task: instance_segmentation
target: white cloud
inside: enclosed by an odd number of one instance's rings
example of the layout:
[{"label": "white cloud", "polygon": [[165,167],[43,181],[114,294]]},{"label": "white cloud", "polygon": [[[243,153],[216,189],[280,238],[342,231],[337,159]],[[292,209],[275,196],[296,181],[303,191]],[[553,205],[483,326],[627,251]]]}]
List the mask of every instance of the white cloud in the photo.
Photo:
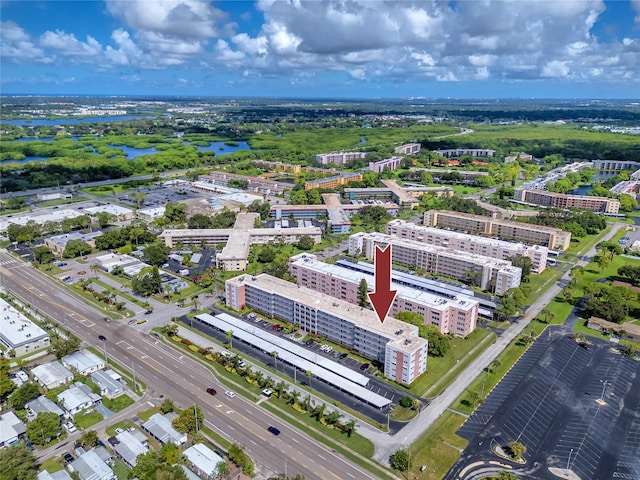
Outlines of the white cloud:
[{"label": "white cloud", "polygon": [[112,64],[119,66],[134,64],[139,64],[143,54],[142,50],[133,42],[128,32],[122,29],[113,30],[111,37],[118,47],[114,48],[109,45],[105,50],[105,54]]},{"label": "white cloud", "polygon": [[569,75],[570,70],[566,63],[561,61],[554,60],[549,62],[542,68],[541,75],[542,77],[553,78],[565,77]]},{"label": "white cloud", "polygon": [[631,0],[631,3],[632,7],[636,12],[635,22],[638,23],[640,23],[640,0]]},{"label": "white cloud", "polygon": [[40,46],[51,49],[60,55],[72,57],[94,57],[100,55],[102,51],[102,47],[100,43],[91,36],[87,36],[87,41],[83,42],[77,39],[74,34],[69,34],[63,31],[57,30],[56,32],[46,31],[40,38],[39,42]]},{"label": "white cloud", "polygon": [[10,21],[0,22],[0,56],[3,58],[10,58],[15,61],[24,62],[33,60],[47,63],[52,60],[46,57],[43,50],[35,45],[28,34],[19,26],[15,23]]}]

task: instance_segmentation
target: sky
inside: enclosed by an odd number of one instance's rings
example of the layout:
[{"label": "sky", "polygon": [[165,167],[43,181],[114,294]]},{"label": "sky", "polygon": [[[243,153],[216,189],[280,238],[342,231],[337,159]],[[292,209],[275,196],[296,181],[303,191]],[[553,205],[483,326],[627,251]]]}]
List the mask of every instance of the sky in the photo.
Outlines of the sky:
[{"label": "sky", "polygon": [[636,99],[640,97],[640,0],[466,0],[462,1],[304,0],[214,1],[180,0],[94,0],[74,1],[0,0],[0,94],[131,95],[161,95],[226,97],[351,98],[569,98]]}]

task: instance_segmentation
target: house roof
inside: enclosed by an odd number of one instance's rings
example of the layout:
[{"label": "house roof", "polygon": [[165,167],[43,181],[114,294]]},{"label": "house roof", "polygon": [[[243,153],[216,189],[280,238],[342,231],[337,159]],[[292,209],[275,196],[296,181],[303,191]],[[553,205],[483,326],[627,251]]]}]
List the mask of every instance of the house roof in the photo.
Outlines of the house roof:
[{"label": "house roof", "polygon": [[186,449],[183,453],[192,464],[201,471],[206,472],[210,474],[215,471],[217,463],[225,461],[222,457],[212,450],[203,444],[196,444]]},{"label": "house roof", "polygon": [[0,416],[0,444],[3,444],[14,439],[20,435],[26,433],[26,426],[16,415],[13,411],[8,411],[1,415]]},{"label": "house roof", "polygon": [[53,413],[59,416],[63,416],[64,412],[59,406],[49,399],[43,395],[26,403],[26,407],[37,415],[38,413],[48,412]]},{"label": "house roof", "polygon": [[73,377],[73,373],[59,362],[48,362],[50,363],[43,364],[33,368],[31,372],[33,376],[46,386],[68,379]]},{"label": "house roof", "polygon": [[83,454],[70,464],[69,467],[79,473],[81,479],[86,480],[100,480],[110,478],[113,476],[113,471],[95,450],[89,450]]},{"label": "house roof", "polygon": [[82,373],[90,369],[106,365],[105,362],[95,354],[87,350],[81,350],[65,356],[62,359],[63,364],[68,367],[74,367],[78,372]]}]

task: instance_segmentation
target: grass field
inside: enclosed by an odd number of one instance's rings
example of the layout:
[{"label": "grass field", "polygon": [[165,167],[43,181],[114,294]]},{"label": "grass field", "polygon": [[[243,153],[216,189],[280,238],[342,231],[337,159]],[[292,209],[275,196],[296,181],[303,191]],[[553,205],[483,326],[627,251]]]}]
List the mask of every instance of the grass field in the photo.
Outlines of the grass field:
[{"label": "grass field", "polygon": [[98,411],[92,411],[84,414],[79,414],[75,416],[75,420],[76,426],[82,429],[86,429],[99,422],[104,418]]},{"label": "grass field", "polygon": [[39,464],[39,468],[41,471],[45,471],[52,473],[65,469],[62,464],[61,457],[55,456],[56,457],[51,457],[43,461]]},{"label": "grass field", "polygon": [[114,412],[118,412],[131,405],[135,402],[128,395],[122,395],[113,399],[109,399],[104,396],[102,402],[105,407]]}]

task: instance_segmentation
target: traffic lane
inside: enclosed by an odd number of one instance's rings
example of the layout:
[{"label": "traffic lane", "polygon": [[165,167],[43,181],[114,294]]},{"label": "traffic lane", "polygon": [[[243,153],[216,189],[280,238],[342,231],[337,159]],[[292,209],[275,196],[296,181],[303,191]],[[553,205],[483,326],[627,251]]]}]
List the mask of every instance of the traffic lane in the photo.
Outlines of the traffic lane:
[{"label": "traffic lane", "polygon": [[[144,347],[144,354],[140,355],[120,347],[113,349],[112,355],[122,364],[127,365],[134,361],[137,375],[158,390],[165,392],[181,404],[193,403],[201,398],[199,392],[184,393],[193,390],[193,383],[198,377],[191,378],[191,383],[181,378],[177,383],[183,388],[176,388],[176,382],[166,381],[176,373],[174,369],[165,367],[162,363],[153,360],[160,352],[150,350],[146,342],[136,342],[136,346]],[[298,453],[295,457],[290,457],[292,468],[304,469],[307,476],[314,471],[325,471],[332,476],[336,476],[335,467],[338,467],[337,474],[357,478],[375,478],[351,466],[343,457],[335,456],[331,470],[316,461],[319,445],[307,438],[290,430],[288,435],[298,441],[286,444],[286,451]],[[86,319],[67,316],[67,327],[76,335],[91,344],[96,343],[100,334],[113,338],[116,342],[125,339],[130,339],[133,329],[116,322],[104,323],[93,323],[89,331],[83,323]],[[260,458],[266,467],[279,471],[280,466],[273,460],[283,455],[282,449],[277,452],[265,452],[261,449],[251,448],[252,454]],[[59,316],[63,315],[68,305],[60,306],[58,302],[52,303],[51,298],[37,297],[37,306],[47,312],[57,311]],[[242,435],[242,429],[237,429],[233,439],[246,445],[251,444],[256,425],[251,430]],[[31,276],[35,290],[46,290],[53,281],[39,276]],[[56,300],[66,303],[75,303],[84,310],[93,310],[76,301],[74,297],[69,298],[70,294],[62,290]],[[208,409],[208,413],[215,417],[218,422],[229,425],[233,418],[220,416],[219,412]],[[250,413],[257,418],[264,416],[265,412],[254,407]],[[204,391],[213,377],[210,373],[206,383],[201,379],[200,388]],[[171,365],[175,365],[175,357],[170,356],[161,360]],[[18,284],[23,293],[31,294],[29,288]],[[327,455],[333,453],[323,447]],[[44,288],[38,289],[38,284],[42,284]],[[265,448],[264,443],[258,447]],[[277,421],[272,416],[271,421]],[[265,424],[264,429],[269,425]]]}]

